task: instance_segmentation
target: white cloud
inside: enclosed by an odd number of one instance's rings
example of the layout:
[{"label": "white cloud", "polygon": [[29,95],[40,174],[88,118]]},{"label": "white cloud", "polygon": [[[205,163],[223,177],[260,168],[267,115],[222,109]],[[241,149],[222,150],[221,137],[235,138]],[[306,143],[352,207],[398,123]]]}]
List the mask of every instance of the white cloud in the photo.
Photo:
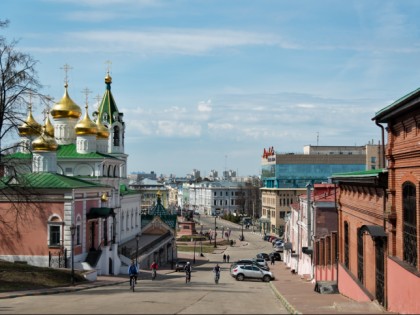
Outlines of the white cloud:
[{"label": "white cloud", "polygon": [[211,100],[207,100],[209,101],[203,101],[199,102],[197,108],[199,112],[210,112],[212,111]]},{"label": "white cloud", "polygon": [[244,46],[270,46],[275,45],[290,49],[295,47],[293,44],[283,41],[279,36],[274,34],[240,31],[234,31],[226,29],[182,29],[167,28],[163,29],[152,29],[140,31],[115,31],[111,30],[101,31],[95,31],[73,32],[61,35],[60,38],[65,38],[65,42],[59,42],[59,38],[52,39],[48,39],[48,34],[43,34],[44,39],[47,39],[49,43],[56,42],[58,46],[52,46],[47,44],[37,47],[32,47],[31,50],[39,52],[86,53],[97,53],[107,51],[113,51],[113,53],[145,54],[150,53],[170,53],[190,55],[197,55],[209,53],[223,49]]},{"label": "white cloud", "polygon": [[296,107],[301,108],[315,108],[315,105],[313,104],[305,104],[301,103],[303,104],[297,104]]},{"label": "white cloud", "polygon": [[201,134],[201,125],[194,123],[186,123],[174,121],[170,121],[166,120],[167,121],[158,121],[157,126],[156,135],[160,136],[181,138],[186,137],[199,137]]},{"label": "white cloud", "polygon": [[223,131],[233,130],[234,128],[234,126],[232,124],[228,123],[207,123],[208,129],[218,131],[225,132]]}]

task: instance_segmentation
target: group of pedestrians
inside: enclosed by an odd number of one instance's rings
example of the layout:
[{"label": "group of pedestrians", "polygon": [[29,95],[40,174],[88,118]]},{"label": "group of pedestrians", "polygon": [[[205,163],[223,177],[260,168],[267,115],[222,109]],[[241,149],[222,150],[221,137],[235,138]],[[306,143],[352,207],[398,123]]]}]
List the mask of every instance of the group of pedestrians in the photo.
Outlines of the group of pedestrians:
[{"label": "group of pedestrians", "polygon": [[225,262],[229,263],[230,257],[228,253],[228,255],[224,254],[223,257],[223,262]]}]

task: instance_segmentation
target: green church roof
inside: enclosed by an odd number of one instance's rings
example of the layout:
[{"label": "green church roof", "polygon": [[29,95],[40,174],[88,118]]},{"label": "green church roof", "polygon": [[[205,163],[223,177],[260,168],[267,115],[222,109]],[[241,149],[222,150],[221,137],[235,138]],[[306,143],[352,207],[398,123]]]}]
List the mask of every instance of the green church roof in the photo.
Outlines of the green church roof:
[{"label": "green church roof", "polygon": [[141,224],[142,228],[148,224],[152,221],[154,217],[159,216],[162,221],[171,228],[174,229],[176,228],[177,220],[177,214],[173,215],[168,213],[164,206],[162,205],[161,200],[160,193],[158,193],[157,196],[157,204],[150,210],[149,214],[143,215],[141,215]]},{"label": "green church roof", "polygon": [[98,159],[109,158],[116,159],[116,158],[110,155],[96,152],[86,153],[78,153],[76,148],[76,144],[69,144],[67,145],[59,145],[57,152],[57,159],[64,159],[68,158],[77,159]]},{"label": "green church roof", "polygon": [[154,216],[159,216],[168,215],[168,213],[164,206],[163,206],[161,202],[160,191],[157,195],[157,204],[149,211],[149,215],[150,214]]},{"label": "green church roof", "polygon": [[41,172],[39,173],[30,173],[24,174],[14,177],[4,177],[0,179],[0,189],[4,189],[11,186],[15,186],[28,187],[42,189],[69,189],[80,188],[101,187],[105,187],[105,185],[99,184],[73,177],[71,177],[59,174]]},{"label": "green church roof", "polygon": [[[111,92],[111,86],[112,80],[110,76],[109,77],[109,73],[105,79],[106,86],[106,90],[105,92],[98,110],[98,116],[101,120],[103,123],[103,121],[107,122],[110,126],[115,122],[117,118],[119,113],[118,108]],[[116,114],[118,115],[113,115]]]},{"label": "green church roof", "polygon": [[[96,152],[86,153],[78,153],[76,148],[76,144],[70,144],[66,145],[59,145],[57,151],[57,160],[64,159],[102,159],[104,158],[117,159],[116,157],[106,154]],[[7,155],[3,158],[8,159],[20,159],[18,160],[32,159],[32,153],[25,153],[17,152],[12,154]]]}]

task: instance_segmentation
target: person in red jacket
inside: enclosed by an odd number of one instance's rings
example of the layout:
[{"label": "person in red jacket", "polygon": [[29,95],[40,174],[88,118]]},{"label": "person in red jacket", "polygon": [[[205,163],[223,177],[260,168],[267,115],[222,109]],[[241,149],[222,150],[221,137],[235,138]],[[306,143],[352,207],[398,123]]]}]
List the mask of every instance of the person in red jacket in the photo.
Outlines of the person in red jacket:
[{"label": "person in red jacket", "polygon": [[154,260],[153,263],[151,265],[152,275],[152,279],[155,279],[158,267],[158,265]]}]

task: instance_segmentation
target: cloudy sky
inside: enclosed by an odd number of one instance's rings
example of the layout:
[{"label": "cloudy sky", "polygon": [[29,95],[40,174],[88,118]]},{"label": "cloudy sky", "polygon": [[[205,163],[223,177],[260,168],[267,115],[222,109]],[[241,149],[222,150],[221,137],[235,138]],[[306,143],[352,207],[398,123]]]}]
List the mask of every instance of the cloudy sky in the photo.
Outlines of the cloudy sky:
[{"label": "cloudy sky", "polygon": [[[362,145],[380,139],[380,129],[370,120],[377,111],[420,86],[420,2],[415,0],[396,1],[376,0],[365,1],[307,0],[39,0],[1,0],[0,20],[10,19],[9,27],[0,31],[7,39],[20,39],[18,47],[38,60],[37,70],[45,93],[58,100],[62,97],[64,78],[63,64],[68,64],[73,68],[68,73],[70,97],[83,108],[85,101],[84,88],[91,90],[89,101],[93,108],[98,94],[102,96],[105,90],[104,77],[111,60],[110,72],[113,79],[112,92],[126,123],[126,153],[130,154],[128,170],[183,176],[198,168],[203,176],[213,169],[220,173],[226,169],[236,170],[239,175],[259,175],[262,150],[271,146],[278,152],[302,152],[303,145]],[[40,121],[42,108],[37,107]]]}]

